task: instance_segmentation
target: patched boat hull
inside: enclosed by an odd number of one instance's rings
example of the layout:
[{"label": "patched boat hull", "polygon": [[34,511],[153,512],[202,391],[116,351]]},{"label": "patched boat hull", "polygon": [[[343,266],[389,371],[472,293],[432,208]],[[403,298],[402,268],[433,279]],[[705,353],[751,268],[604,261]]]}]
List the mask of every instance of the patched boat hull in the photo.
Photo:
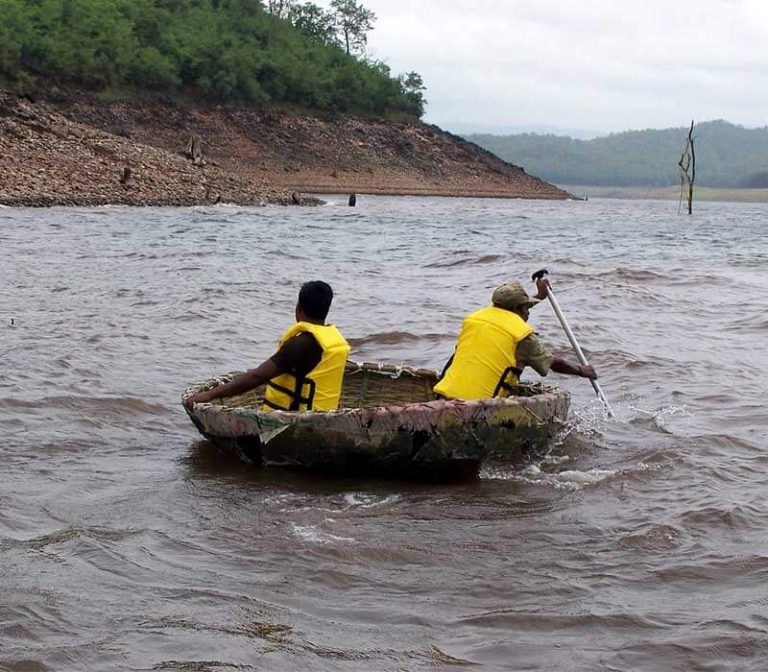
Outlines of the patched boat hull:
[{"label": "patched boat hull", "polygon": [[[342,406],[338,411],[294,413],[261,410],[261,395],[259,390],[218,403],[198,404],[188,413],[200,432],[218,445],[257,465],[285,467],[343,474],[358,473],[409,478],[459,478],[475,476],[487,460],[517,461],[530,455],[544,452],[552,436],[566,421],[569,403],[568,393],[538,385],[520,385],[515,397],[469,401],[434,399],[431,389],[437,377],[434,371],[367,364],[351,364],[347,368]],[[230,381],[234,373],[192,387],[185,391],[183,399],[194,393]],[[415,401],[402,404],[402,397]]]}]

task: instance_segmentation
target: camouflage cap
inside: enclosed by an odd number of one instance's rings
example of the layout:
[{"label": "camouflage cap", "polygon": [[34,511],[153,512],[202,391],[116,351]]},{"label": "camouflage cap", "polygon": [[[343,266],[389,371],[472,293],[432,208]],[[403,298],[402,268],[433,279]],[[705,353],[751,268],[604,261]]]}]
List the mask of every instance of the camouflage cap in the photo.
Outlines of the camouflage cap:
[{"label": "camouflage cap", "polygon": [[510,310],[523,306],[530,307],[540,302],[540,300],[529,296],[524,287],[518,282],[506,282],[495,289],[492,296],[492,301],[495,306],[505,309]]}]

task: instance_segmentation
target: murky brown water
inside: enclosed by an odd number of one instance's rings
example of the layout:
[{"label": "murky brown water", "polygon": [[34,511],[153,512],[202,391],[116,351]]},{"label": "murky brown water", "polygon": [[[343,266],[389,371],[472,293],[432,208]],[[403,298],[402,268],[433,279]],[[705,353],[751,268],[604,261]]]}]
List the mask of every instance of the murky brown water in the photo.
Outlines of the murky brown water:
[{"label": "murky brown water", "polygon": [[[0,457],[0,668],[11,670],[598,670],[763,670],[768,668],[768,479],[766,385],[768,206],[702,203],[692,218],[677,215],[672,203],[591,201],[578,203],[361,197],[355,210],[340,204],[309,210],[270,208],[34,210],[0,209]],[[202,442],[177,402],[188,383],[261,362],[291,318],[298,285],[307,278],[326,278],[337,290],[332,316],[352,341],[354,359],[440,367],[449,354],[462,313],[484,304],[501,279],[526,278],[541,265],[549,265],[560,302],[595,366],[618,418],[605,420],[586,381],[556,378],[574,394],[572,421],[544,460],[522,471],[487,471],[479,482],[442,486],[313,477],[248,469]],[[565,354],[568,344],[549,309],[542,305],[532,318],[545,340]]]}]

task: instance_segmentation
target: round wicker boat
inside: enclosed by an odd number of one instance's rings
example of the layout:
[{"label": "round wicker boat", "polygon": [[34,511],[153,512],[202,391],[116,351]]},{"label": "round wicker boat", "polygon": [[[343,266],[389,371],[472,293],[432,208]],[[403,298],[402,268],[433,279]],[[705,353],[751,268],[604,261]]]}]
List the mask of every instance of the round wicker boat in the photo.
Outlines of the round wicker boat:
[{"label": "round wicker boat", "polygon": [[[290,467],[343,474],[356,473],[402,477],[437,478],[470,477],[476,475],[484,462],[490,458],[509,461],[544,451],[551,436],[566,421],[570,396],[565,392],[538,384],[519,384],[510,397],[468,401],[436,399],[432,389],[437,379],[435,371],[377,364],[350,363],[346,367],[341,403],[338,411],[304,412],[262,411],[263,387],[238,396],[197,404],[188,413],[201,434],[223,448],[256,465]],[[191,395],[231,381],[237,374],[231,373],[202,382],[185,390],[182,401]]]}]

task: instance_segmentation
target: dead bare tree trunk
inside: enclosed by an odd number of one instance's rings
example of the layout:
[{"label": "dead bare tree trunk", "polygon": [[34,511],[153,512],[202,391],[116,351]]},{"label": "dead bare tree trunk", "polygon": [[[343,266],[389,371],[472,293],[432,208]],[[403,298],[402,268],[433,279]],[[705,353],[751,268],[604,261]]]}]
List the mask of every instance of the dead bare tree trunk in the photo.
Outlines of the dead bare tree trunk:
[{"label": "dead bare tree trunk", "polygon": [[692,120],[687,136],[685,147],[678,163],[681,174],[681,189],[679,211],[685,194],[687,201],[687,211],[690,216],[692,212],[693,188],[695,180],[695,153],[693,132],[694,128],[694,121]]},{"label": "dead bare tree trunk", "polygon": [[204,166],[206,162],[203,156],[202,148],[202,144],[198,136],[192,135],[188,140],[185,152],[186,156],[192,160],[193,165],[198,166]]}]

